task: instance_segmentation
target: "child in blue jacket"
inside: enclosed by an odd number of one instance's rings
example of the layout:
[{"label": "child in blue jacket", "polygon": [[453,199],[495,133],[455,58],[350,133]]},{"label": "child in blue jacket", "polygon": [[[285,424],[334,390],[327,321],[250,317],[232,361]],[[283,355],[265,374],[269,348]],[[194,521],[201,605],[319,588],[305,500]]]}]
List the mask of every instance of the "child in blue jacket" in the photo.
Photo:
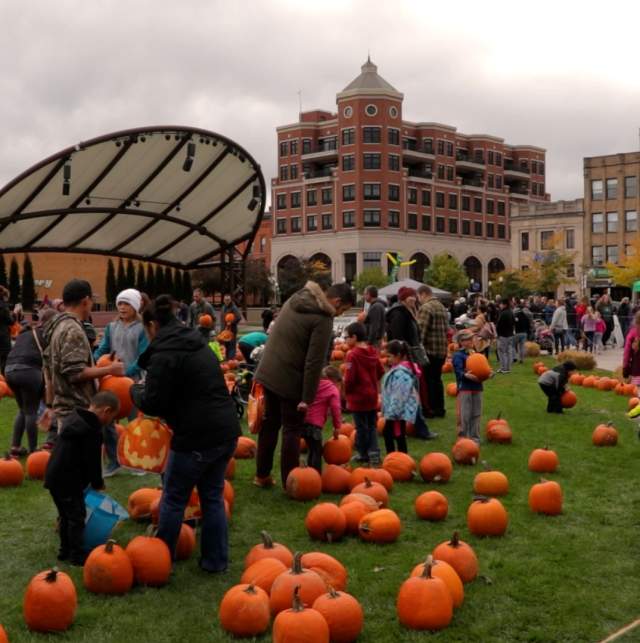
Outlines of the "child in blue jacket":
[{"label": "child in blue jacket", "polygon": [[460,349],[453,354],[452,362],[457,384],[457,407],[459,436],[469,438],[480,444],[480,424],[482,412],[482,400],[483,386],[476,376],[466,369],[467,358],[473,351],[472,347],[474,335],[471,330],[464,330],[457,334],[457,339]]}]

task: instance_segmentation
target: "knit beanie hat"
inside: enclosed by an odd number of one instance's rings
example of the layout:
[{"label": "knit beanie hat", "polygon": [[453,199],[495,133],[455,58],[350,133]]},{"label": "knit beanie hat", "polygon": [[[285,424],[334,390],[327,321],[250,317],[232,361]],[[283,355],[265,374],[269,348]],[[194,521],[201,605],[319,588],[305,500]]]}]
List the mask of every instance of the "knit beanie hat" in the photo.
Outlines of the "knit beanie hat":
[{"label": "knit beanie hat", "polygon": [[399,289],[398,294],[398,300],[401,302],[405,300],[410,297],[417,297],[416,290],[412,288],[403,286]]},{"label": "knit beanie hat", "polygon": [[140,293],[138,290],[131,288],[122,291],[118,294],[116,300],[116,305],[122,302],[131,305],[138,314],[141,308],[142,298]]}]

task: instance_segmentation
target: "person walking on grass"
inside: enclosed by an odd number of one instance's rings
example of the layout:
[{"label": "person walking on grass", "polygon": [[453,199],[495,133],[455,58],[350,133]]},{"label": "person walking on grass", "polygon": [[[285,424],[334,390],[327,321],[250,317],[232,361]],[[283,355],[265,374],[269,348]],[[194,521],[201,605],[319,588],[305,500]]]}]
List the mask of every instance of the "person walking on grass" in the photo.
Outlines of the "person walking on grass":
[{"label": "person walking on grass", "polygon": [[385,322],[386,306],[383,300],[378,298],[378,289],[374,286],[367,286],[364,293],[364,299],[369,305],[364,321],[367,334],[367,342],[372,346],[378,348],[385,334]]},{"label": "person walking on grass", "polygon": [[558,304],[553,314],[550,326],[554,336],[554,341],[555,353],[557,354],[565,350],[565,341],[569,326],[568,325],[567,314],[564,300],[559,298]]},{"label": "person walking on grass", "polygon": [[195,288],[193,291],[193,300],[189,307],[187,325],[192,328],[196,327],[201,316],[206,314],[211,316],[212,320],[215,320],[215,312],[213,306],[205,299],[201,288]]},{"label": "person walking on grass", "polygon": [[373,466],[377,466],[380,462],[380,453],[377,441],[377,417],[379,382],[384,373],[384,369],[380,362],[377,350],[366,342],[366,329],[363,324],[356,322],[349,325],[345,330],[347,344],[350,349],[345,360],[344,390],[348,409],[352,414],[356,429],[356,440],[355,445],[357,453],[354,459],[361,463],[369,463]]},{"label": "person walking on grass", "polygon": [[265,415],[259,436],[254,484],[260,487],[270,487],[275,483],[271,475],[274,455],[281,426],[283,430],[281,448],[280,471],[283,488],[290,471],[299,465],[300,441],[308,408],[315,399],[322,370],[325,365],[333,332],[333,318],[346,312],[354,303],[353,293],[347,284],[334,284],[325,293],[316,282],[309,281],[303,288],[290,297],[283,306],[271,331],[254,377],[265,388]]},{"label": "person walking on grass", "polygon": [[518,359],[521,365],[522,363],[523,365],[526,351],[526,346],[525,346],[531,331],[531,320],[527,312],[523,303],[514,309],[514,328],[515,332],[514,341],[514,357]]},{"label": "person walking on grass", "polygon": [[236,345],[238,330],[238,325],[242,318],[242,316],[239,309],[233,300],[230,294],[225,294],[223,298],[223,304],[221,308],[220,323],[220,328],[225,328],[229,330],[231,334],[231,340],[222,342],[225,348],[226,360],[235,359],[236,353]]},{"label": "person walking on grass", "polygon": [[497,342],[497,350],[499,359],[500,369],[496,372],[506,374],[511,372],[511,365],[513,361],[513,342],[515,327],[515,319],[508,300],[505,299],[500,301],[500,313],[496,324]]},{"label": "person walking on grass", "polygon": [[197,331],[183,326],[175,317],[171,295],[160,295],[143,313],[143,321],[150,343],[139,359],[139,366],[147,372],[144,384],[134,384],[130,390],[132,401],[143,413],[164,418],[173,431],[169,456],[164,476],[164,486],[159,516],[158,535],[167,545],[174,557],[185,509],[193,490],[197,486],[202,513],[200,569],[210,572],[224,572],[228,565],[228,532],[223,500],[224,476],[228,463],[234,452],[241,432],[234,404],[228,392],[219,362]]},{"label": "person walking on grass", "polygon": [[547,413],[563,413],[563,409],[561,401],[562,396],[566,390],[566,386],[570,377],[576,370],[576,365],[571,361],[567,361],[555,367],[544,372],[538,379],[538,383],[541,389],[548,399],[547,408]]}]

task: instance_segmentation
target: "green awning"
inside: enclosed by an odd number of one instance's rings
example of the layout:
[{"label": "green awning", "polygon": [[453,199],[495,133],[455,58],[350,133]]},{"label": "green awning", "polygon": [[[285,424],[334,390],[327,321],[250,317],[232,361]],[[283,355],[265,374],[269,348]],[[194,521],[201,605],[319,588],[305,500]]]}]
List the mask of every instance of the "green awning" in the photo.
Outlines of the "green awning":
[{"label": "green awning", "polygon": [[640,281],[636,281],[635,283],[634,281],[632,288],[632,292],[640,292]]}]

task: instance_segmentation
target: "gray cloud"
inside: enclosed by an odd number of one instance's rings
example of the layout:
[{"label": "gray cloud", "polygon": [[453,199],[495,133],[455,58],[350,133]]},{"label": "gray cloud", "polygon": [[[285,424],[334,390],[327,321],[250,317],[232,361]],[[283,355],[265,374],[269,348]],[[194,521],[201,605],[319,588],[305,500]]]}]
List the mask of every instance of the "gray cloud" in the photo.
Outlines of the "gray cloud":
[{"label": "gray cloud", "polygon": [[[294,1],[116,0],[2,3],[0,18],[3,54],[0,64],[1,121],[4,135],[0,141],[0,184],[4,184],[30,165],[72,143],[118,129],[151,124],[192,124],[226,134],[247,148],[261,164],[267,181],[276,173],[275,127],[297,120],[298,90],[302,90],[303,108],[335,108],[335,94],[357,75],[369,49],[383,76],[405,95],[404,114],[406,119],[439,121],[453,125],[463,132],[496,134],[513,143],[530,143],[547,148],[548,188],[554,198],[570,198],[582,195],[582,157],[638,148],[640,89],[625,59],[638,60],[619,25],[620,12],[624,12],[626,25],[636,25],[638,10],[614,0],[606,11],[576,23],[577,18],[546,1],[530,7],[504,9],[504,3],[457,3],[448,8],[410,0],[397,3],[328,0],[320,4]],[[593,8],[589,2],[579,5],[589,17]],[[614,34],[607,20],[618,20]]]}]

